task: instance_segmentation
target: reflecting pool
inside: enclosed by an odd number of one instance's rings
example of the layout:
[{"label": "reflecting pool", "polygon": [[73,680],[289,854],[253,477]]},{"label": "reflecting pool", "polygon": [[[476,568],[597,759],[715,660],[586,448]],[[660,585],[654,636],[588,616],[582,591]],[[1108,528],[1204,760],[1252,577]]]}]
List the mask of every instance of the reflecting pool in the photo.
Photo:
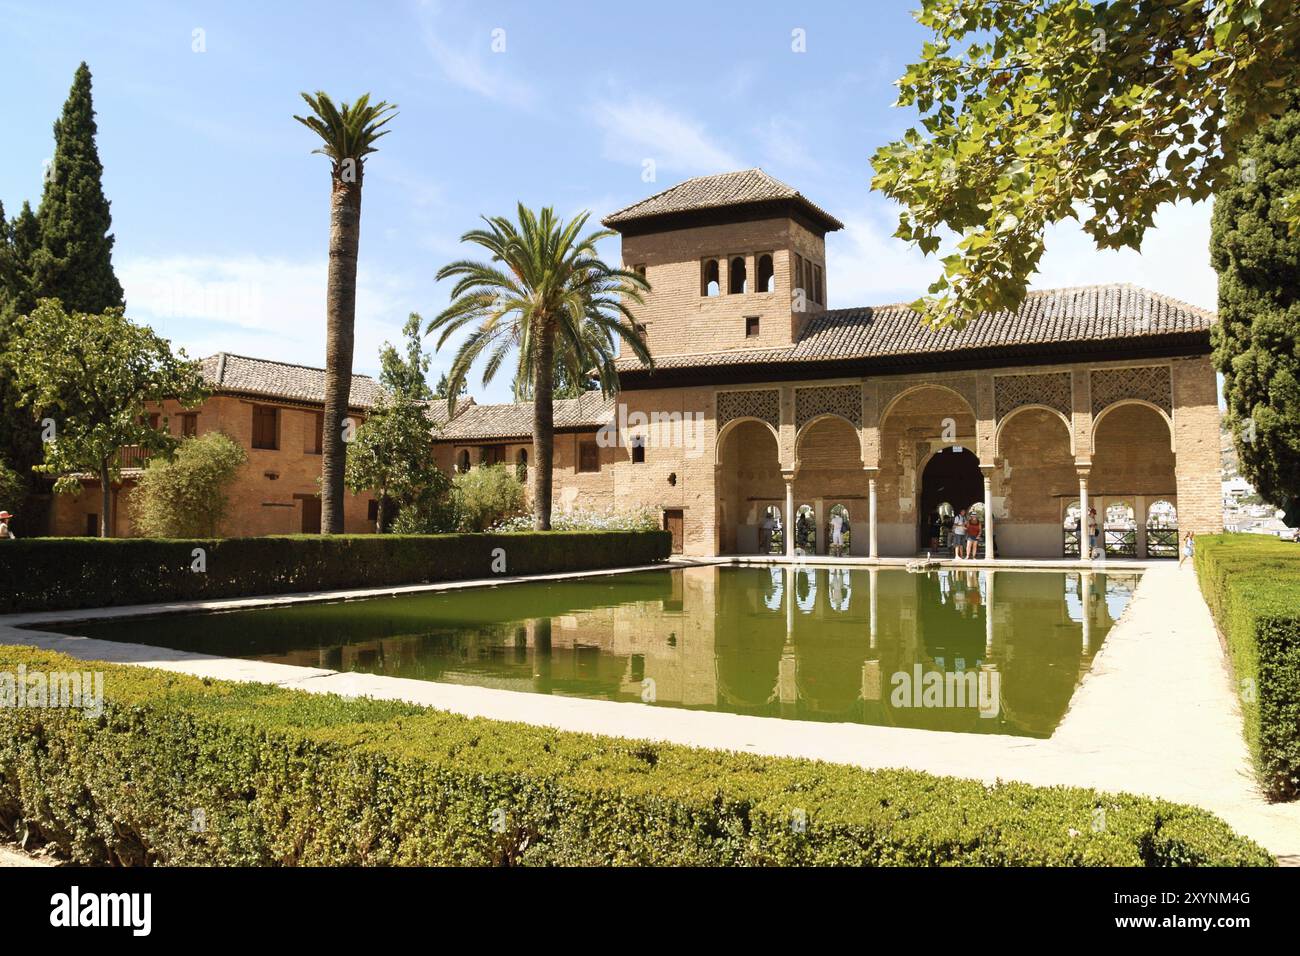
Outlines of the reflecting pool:
[{"label": "reflecting pool", "polygon": [[1073,692],[1137,585],[1137,575],[1070,572],[947,570],[915,575],[902,569],[757,567],[693,567],[293,607],[113,620],[51,627],[62,632],[243,658],[540,693],[815,721],[838,721],[938,730],[1046,737],[1065,714]]}]

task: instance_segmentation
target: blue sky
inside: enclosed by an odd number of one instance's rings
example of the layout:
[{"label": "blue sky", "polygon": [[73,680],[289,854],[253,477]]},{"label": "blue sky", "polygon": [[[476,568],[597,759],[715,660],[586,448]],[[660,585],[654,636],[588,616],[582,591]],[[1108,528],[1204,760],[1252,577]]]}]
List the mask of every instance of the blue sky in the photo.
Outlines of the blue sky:
[{"label": "blue sky", "polygon": [[[133,318],[151,324],[196,357],[220,350],[322,365],[329,165],[291,114],[303,111],[298,91],[320,89],[347,101],[364,91],[399,104],[400,113],[366,169],[360,261],[356,369],[373,373],[380,343],[396,339],[410,310],[431,317],[446,303],[446,285],[433,282],[438,267],[466,252],[456,240],[481,214],[511,213],[517,200],[600,216],[688,177],[759,165],[846,221],[846,230],[828,236],[827,292],[833,307],[911,300],[930,282],[938,266],[891,237],[897,210],[870,189],[870,154],[914,122],[914,113],[893,108],[894,80],[915,56],[925,35],[909,15],[915,0],[823,2],[808,10],[759,0],[641,4],[568,2],[61,3],[0,1],[0,88],[4,89],[6,148],[0,152],[0,198],[11,216],[25,199],[39,200],[43,163],[53,154],[51,129],[81,59],[91,66],[106,194],[112,202],[116,265]],[[1130,280],[1205,307],[1214,307],[1214,275],[1208,264],[1208,204],[1169,209],[1142,253],[1100,253],[1072,226],[1053,231],[1036,288]],[[507,400],[509,374],[489,386],[470,383],[478,400]],[[807,52],[792,50],[794,30],[803,30]],[[432,379],[451,361],[446,352],[435,357]],[[643,182],[644,161],[653,160],[656,182]],[[604,251],[617,260],[617,240]]]}]

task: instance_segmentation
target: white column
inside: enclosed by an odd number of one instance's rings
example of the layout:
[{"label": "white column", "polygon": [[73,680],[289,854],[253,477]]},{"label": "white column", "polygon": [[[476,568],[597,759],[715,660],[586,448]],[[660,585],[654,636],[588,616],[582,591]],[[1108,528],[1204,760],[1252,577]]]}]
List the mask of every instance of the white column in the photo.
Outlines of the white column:
[{"label": "white column", "polygon": [[984,531],[986,540],[985,551],[985,559],[994,559],[994,549],[993,542],[994,528],[991,487],[992,467],[981,469],[983,476],[984,522]]},{"label": "white column", "polygon": [[993,609],[994,605],[994,584],[995,572],[991,568],[981,573],[986,574],[986,590],[984,608],[985,616],[986,660],[991,660],[994,643]]},{"label": "white column", "polygon": [[877,621],[878,568],[869,568],[870,603],[869,626],[869,646],[873,651],[877,646]]},{"label": "white column", "polygon": [[[869,480],[869,555],[871,559],[879,558],[878,545],[877,496],[877,481],[873,475]],[[873,603],[874,601],[874,587],[873,589]]]},{"label": "white column", "polygon": [[1085,572],[1080,575],[1081,600],[1082,610],[1082,648],[1085,654],[1091,649],[1091,599],[1092,573]]},{"label": "white column", "polygon": [[1081,560],[1091,560],[1090,545],[1088,538],[1089,510],[1088,485],[1088,475],[1087,471],[1080,471],[1079,476],[1079,505],[1080,509],[1079,530],[1079,555]]},{"label": "white column", "polygon": [[793,557],[795,544],[795,526],[793,480],[793,475],[785,477],[785,493],[786,497],[785,508],[785,526],[783,530],[783,536],[784,550],[787,557]]}]

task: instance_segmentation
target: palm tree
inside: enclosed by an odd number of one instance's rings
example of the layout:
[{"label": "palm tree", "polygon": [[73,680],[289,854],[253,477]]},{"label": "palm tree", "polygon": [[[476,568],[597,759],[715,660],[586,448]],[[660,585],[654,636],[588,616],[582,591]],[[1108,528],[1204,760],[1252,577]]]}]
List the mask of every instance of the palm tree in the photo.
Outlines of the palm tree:
[{"label": "palm tree", "polygon": [[637,272],[609,266],[596,254],[596,243],[616,233],[605,229],[581,236],[590,214],[585,212],[566,224],[548,206],[538,214],[519,203],[517,225],[504,217],[483,217],[488,228],[468,231],[460,241],[476,243],[491,252],[491,262],[460,260],[440,268],[436,279],[457,278],[449,307],[429,322],[428,333],[441,329],[438,348],[466,324],[479,323],[462,342],[449,370],[449,408],[454,409],[454,397],[476,359],[486,355],[482,383],[489,383],[512,352],[517,353],[515,398],[533,401],[534,521],[536,530],[549,530],[552,504],[553,432],[553,398],[557,367],[564,369],[571,382],[594,372],[605,396],[617,392],[615,341],[625,342],[644,363],[652,360],[627,303],[641,304],[650,284]]},{"label": "palm tree", "polygon": [[381,129],[396,115],[396,106],[383,101],[371,105],[367,93],[351,104],[336,107],[327,94],[320,90],[313,95],[301,93],[313,115],[293,117],[318,135],[323,145],[312,152],[327,156],[331,161],[331,192],[327,314],[326,370],[323,421],[322,474],[322,532],[330,535],[344,530],[343,512],[346,445],[341,431],[348,408],[353,356],[357,265],[362,186],[365,157],[376,150],[374,142],[389,131]]}]

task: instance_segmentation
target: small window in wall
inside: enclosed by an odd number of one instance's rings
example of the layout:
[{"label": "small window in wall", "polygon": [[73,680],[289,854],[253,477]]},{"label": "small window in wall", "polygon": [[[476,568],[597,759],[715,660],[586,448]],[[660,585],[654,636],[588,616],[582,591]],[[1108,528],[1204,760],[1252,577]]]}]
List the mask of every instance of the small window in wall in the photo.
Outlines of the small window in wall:
[{"label": "small window in wall", "polygon": [[86,516],[85,535],[89,537],[97,537],[99,534],[99,515],[96,513],[88,513]]},{"label": "small window in wall", "polygon": [[759,337],[760,331],[760,318],[757,316],[749,316],[745,318],[745,334],[746,338],[755,338]]},{"label": "small window in wall", "polygon": [[634,463],[644,463],[646,459],[645,438],[639,434],[631,437],[631,461]]},{"label": "small window in wall", "polygon": [[457,470],[460,473],[467,473],[470,469],[470,457],[468,449],[462,449],[458,455]]},{"label": "small window in wall", "polygon": [[367,508],[367,520],[371,522],[375,522],[378,520],[379,510],[379,501],[376,499],[372,499],[368,501]]},{"label": "small window in wall", "polygon": [[775,280],[772,254],[761,254],[757,261],[757,279],[756,288],[758,292],[775,292]]},{"label": "small window in wall", "polygon": [[272,406],[266,406],[254,405],[253,412],[252,447],[256,449],[274,450],[278,448],[278,426],[279,410]]},{"label": "small window in wall", "polygon": [[579,444],[578,472],[600,472],[599,447],[594,441],[584,441]]},{"label": "small window in wall", "polygon": [[794,279],[794,283],[795,289],[803,289],[806,297],[807,291],[804,278],[804,260],[801,255],[795,254]]},{"label": "small window in wall", "polygon": [[738,256],[731,259],[729,265],[729,275],[728,290],[729,294],[742,294],[748,291],[747,275],[745,259]]},{"label": "small window in wall", "polygon": [[504,445],[492,445],[490,446],[482,446],[480,450],[480,463],[488,466],[505,463],[506,458],[506,449]]},{"label": "small window in wall", "polygon": [[720,279],[719,262],[715,259],[707,259],[702,261],[701,276],[701,296],[716,296],[720,294]]},{"label": "small window in wall", "polygon": [[813,265],[813,275],[814,302],[825,305],[823,285],[823,271],[821,265]]},{"label": "small window in wall", "polygon": [[198,413],[184,413],[180,415],[181,431],[182,437],[195,437],[198,433]]},{"label": "small window in wall", "polygon": [[304,450],[306,454],[319,455],[323,452],[323,412],[308,412],[309,420],[306,442],[306,446]]},{"label": "small window in wall", "polygon": [[517,453],[516,458],[516,475],[519,481],[524,482],[527,480],[528,457],[528,452],[526,448],[520,448]]}]

